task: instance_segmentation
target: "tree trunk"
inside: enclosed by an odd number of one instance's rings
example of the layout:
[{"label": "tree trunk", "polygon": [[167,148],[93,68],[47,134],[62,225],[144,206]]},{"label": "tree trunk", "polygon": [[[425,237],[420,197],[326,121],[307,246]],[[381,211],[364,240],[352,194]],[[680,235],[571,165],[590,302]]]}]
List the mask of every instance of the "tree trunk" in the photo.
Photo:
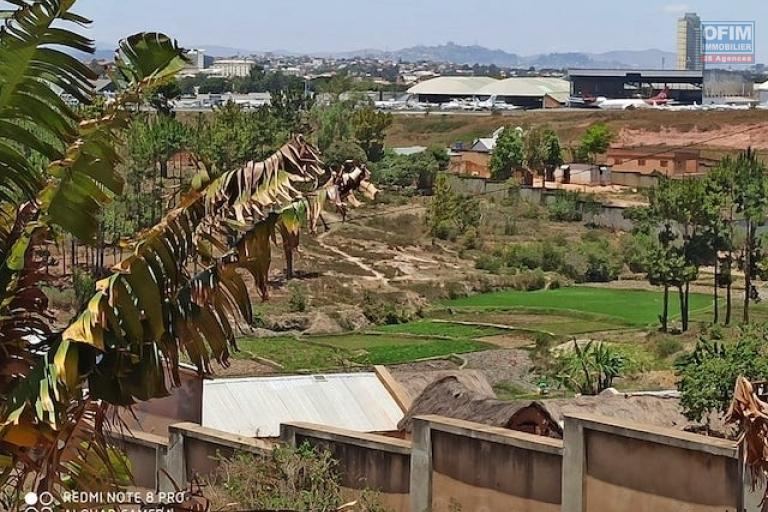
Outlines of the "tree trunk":
[{"label": "tree trunk", "polygon": [[682,331],[685,332],[687,328],[686,324],[685,313],[684,314],[685,308],[685,295],[684,288],[682,285],[678,287],[678,291],[680,311],[682,328]]},{"label": "tree trunk", "polygon": [[754,243],[753,238],[754,234],[753,233],[754,230],[751,221],[747,221],[747,235],[745,243],[744,260],[744,273],[745,279],[743,313],[743,324],[749,324],[749,307],[752,281],[751,276],[752,256]]},{"label": "tree trunk", "polygon": [[713,316],[713,324],[719,324],[719,293],[718,289],[719,285],[719,276],[718,272],[719,268],[719,260],[716,252],[714,262],[714,275],[713,298],[714,307]]},{"label": "tree trunk", "polygon": [[669,287],[666,283],[664,286],[663,301],[663,309],[662,314],[660,319],[661,321],[661,327],[663,332],[668,332],[668,317],[669,295]]},{"label": "tree trunk", "polygon": [[681,311],[682,321],[682,328],[683,332],[687,332],[689,327],[689,303],[690,283],[686,282],[685,287],[683,299],[683,307]]}]

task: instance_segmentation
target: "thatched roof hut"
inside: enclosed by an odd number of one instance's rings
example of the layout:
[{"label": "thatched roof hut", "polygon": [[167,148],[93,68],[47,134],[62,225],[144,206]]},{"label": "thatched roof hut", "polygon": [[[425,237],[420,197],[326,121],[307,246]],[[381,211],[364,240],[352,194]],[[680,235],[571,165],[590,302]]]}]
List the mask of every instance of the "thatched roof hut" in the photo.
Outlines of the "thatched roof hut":
[{"label": "thatched roof hut", "polygon": [[411,408],[399,423],[398,428],[402,431],[411,432],[413,417],[423,415],[436,415],[557,438],[562,438],[564,417],[568,413],[592,413],[656,426],[681,430],[690,430],[693,426],[682,413],[678,397],[665,395],[605,393],[598,396],[583,396],[566,399],[503,401],[465,384],[458,376],[448,376],[431,384],[415,399]]},{"label": "thatched roof hut", "polygon": [[483,372],[479,370],[438,370],[434,371],[424,371],[420,372],[408,371],[393,371],[391,375],[402,385],[413,400],[419,397],[424,391],[429,386],[435,382],[440,381],[448,377],[455,377],[469,389],[484,395],[495,397],[493,389]]}]

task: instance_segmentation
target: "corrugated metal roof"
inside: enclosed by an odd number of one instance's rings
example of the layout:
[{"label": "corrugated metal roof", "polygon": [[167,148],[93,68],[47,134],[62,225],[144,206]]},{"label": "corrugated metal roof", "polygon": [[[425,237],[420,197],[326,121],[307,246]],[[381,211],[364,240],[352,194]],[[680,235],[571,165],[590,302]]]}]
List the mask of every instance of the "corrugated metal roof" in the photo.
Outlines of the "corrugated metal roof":
[{"label": "corrugated metal roof", "polygon": [[203,397],[202,426],[249,437],[279,437],[280,424],[284,422],[308,422],[362,432],[379,432],[395,430],[404,413],[374,373],[308,375],[256,378],[223,379],[204,382]]},{"label": "corrugated metal roof", "polygon": [[498,95],[496,96],[541,97],[548,95],[558,98],[563,97],[567,99],[570,93],[570,83],[564,79],[549,77],[513,77],[487,85],[477,92],[477,95],[484,96]]},{"label": "corrugated metal roof", "polygon": [[498,82],[497,79],[489,77],[439,77],[419,83],[408,90],[408,94],[433,95],[443,95],[466,96],[477,95],[480,89],[492,83]]},{"label": "corrugated metal roof", "polygon": [[603,69],[570,69],[568,72],[569,77],[606,77],[623,78],[629,75],[639,75],[645,79],[651,78],[668,79],[703,79],[703,71],[689,70],[658,70],[624,69],[619,70]]}]

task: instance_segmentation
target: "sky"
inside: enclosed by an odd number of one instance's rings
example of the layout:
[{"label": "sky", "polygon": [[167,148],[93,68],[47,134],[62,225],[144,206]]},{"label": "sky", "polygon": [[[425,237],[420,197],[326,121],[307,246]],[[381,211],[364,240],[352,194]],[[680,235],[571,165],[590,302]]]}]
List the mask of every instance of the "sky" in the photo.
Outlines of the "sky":
[{"label": "sky", "polygon": [[[571,51],[596,52],[653,48],[675,51],[676,19],[684,12],[695,11],[706,21],[755,21],[758,62],[768,62],[768,0],[698,0],[689,2],[656,0],[629,1],[625,0],[551,0],[541,3],[517,0],[484,0],[480,2],[452,0],[116,0],[79,0],[76,11],[94,20],[89,36],[97,41],[111,45],[122,36],[139,31],[156,30],[174,36],[184,47],[224,46],[258,51],[287,50],[306,53],[343,51],[370,48],[393,50],[420,44],[434,45],[452,41],[458,44],[475,44],[525,55]],[[760,38],[762,27],[766,29],[766,38]]]}]

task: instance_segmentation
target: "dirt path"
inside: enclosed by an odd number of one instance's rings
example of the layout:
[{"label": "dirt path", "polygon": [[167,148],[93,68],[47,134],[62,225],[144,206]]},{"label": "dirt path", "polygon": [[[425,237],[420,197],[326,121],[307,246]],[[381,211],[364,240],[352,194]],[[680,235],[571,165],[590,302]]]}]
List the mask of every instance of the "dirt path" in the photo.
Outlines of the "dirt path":
[{"label": "dirt path", "polygon": [[390,285],[389,281],[386,276],[363,261],[361,258],[350,255],[337,247],[326,243],[324,240],[327,236],[333,232],[334,228],[332,226],[329,230],[322,233],[316,237],[316,241],[323,249],[339,255],[346,261],[360,268],[372,276],[364,276],[360,279],[379,281],[389,287]]}]

